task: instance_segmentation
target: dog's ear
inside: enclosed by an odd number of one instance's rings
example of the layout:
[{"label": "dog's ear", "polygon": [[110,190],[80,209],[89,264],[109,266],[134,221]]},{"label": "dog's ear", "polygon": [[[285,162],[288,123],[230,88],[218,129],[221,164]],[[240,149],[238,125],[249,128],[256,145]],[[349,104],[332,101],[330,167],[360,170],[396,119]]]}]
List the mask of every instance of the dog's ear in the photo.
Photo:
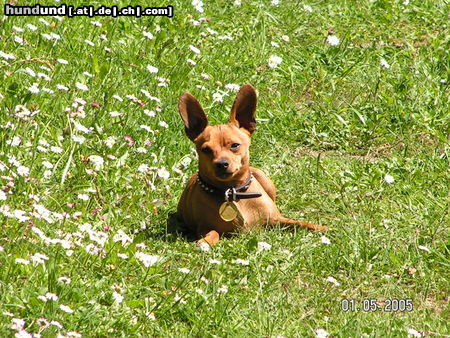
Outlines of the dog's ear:
[{"label": "dog's ear", "polygon": [[230,117],[230,123],[234,124],[247,130],[251,133],[255,132],[256,126],[255,113],[257,101],[257,95],[254,87],[249,84],[244,84],[246,85],[242,86],[237,95],[232,107]]},{"label": "dog's ear", "polygon": [[180,114],[185,126],[185,131],[188,137],[193,141],[205,129],[208,124],[207,118],[200,104],[195,97],[188,93],[185,93],[180,96],[178,106]]}]

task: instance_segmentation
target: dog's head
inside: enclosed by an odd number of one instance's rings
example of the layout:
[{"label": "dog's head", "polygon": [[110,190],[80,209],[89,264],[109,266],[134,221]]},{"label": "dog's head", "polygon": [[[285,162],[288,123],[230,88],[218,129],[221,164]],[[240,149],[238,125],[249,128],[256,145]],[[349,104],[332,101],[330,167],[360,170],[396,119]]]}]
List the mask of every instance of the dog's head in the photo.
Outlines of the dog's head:
[{"label": "dog's head", "polygon": [[200,104],[195,97],[188,93],[184,93],[179,100],[179,112],[184,123],[187,136],[196,144],[196,148],[199,158],[199,171],[201,175],[211,183],[221,183],[225,185],[241,179],[243,175],[248,175],[249,161],[249,147],[251,142],[250,138],[256,127],[255,113],[257,100],[257,95],[255,89],[249,84],[245,84],[239,91],[233,104],[230,115],[230,120],[228,124],[224,124],[212,126],[208,124],[207,118]]}]

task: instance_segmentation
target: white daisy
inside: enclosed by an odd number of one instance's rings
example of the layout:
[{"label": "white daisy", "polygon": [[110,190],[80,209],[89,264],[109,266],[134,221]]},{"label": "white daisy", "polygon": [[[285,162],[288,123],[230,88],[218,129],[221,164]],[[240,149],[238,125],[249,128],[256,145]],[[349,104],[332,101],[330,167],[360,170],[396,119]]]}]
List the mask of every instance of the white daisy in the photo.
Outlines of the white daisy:
[{"label": "white daisy", "polygon": [[189,46],[189,47],[191,51],[197,54],[200,54],[201,53],[199,49],[196,47],[192,45]]},{"label": "white daisy", "polygon": [[268,243],[264,242],[258,242],[258,251],[270,250],[272,247],[273,246]]},{"label": "white daisy", "polygon": [[329,35],[326,40],[330,45],[335,46],[339,45],[340,41],[338,37],[334,35]]},{"label": "white daisy", "polygon": [[156,73],[154,74],[158,73],[158,68],[157,68],[153,66],[149,65],[146,67],[149,72],[152,73]]},{"label": "white daisy", "polygon": [[213,94],[212,97],[214,102],[223,102],[223,94],[222,94],[218,92],[217,92]]},{"label": "white daisy", "polygon": [[322,243],[327,245],[331,244],[331,243],[330,239],[325,236],[321,236],[321,238],[320,238]]},{"label": "white daisy", "polygon": [[327,281],[335,285],[336,286],[340,286],[340,284],[334,277],[330,276],[328,278],[327,276]]},{"label": "white daisy", "polygon": [[380,65],[385,68],[388,69],[390,68],[390,66],[386,60],[382,58],[381,60],[380,58]]},{"label": "white daisy", "polygon": [[268,61],[268,64],[270,68],[274,68],[278,67],[279,63],[280,65],[282,61],[282,59],[281,57],[272,55],[272,57],[271,55]]},{"label": "white daisy", "polygon": [[394,182],[395,180],[393,176],[389,174],[386,174],[384,177],[385,182],[389,184],[395,183]]},{"label": "white daisy", "polygon": [[170,176],[170,172],[164,167],[162,167],[158,169],[157,173],[158,177],[162,178],[163,179],[168,179]]},{"label": "white daisy", "polygon": [[249,261],[247,260],[240,259],[236,259],[234,262],[237,264],[243,265],[245,266],[249,265]]},{"label": "white daisy", "polygon": [[78,82],[76,82],[75,86],[79,89],[85,91],[89,90],[88,86],[82,83]]},{"label": "white daisy", "polygon": [[144,31],[143,33],[144,37],[145,37],[150,40],[151,40],[155,37],[154,36],[151,32]]},{"label": "white daisy", "polygon": [[325,330],[321,328],[320,329],[316,329],[315,332],[317,338],[327,338],[329,335],[329,333]]},{"label": "white daisy", "polygon": [[142,262],[145,267],[150,267],[157,263],[161,258],[160,257],[156,255],[152,255],[146,254],[142,252],[136,252],[135,254],[135,258]]},{"label": "white daisy", "polygon": [[63,311],[67,313],[73,313],[74,311],[74,310],[67,306],[63,304],[60,304],[59,308]]}]

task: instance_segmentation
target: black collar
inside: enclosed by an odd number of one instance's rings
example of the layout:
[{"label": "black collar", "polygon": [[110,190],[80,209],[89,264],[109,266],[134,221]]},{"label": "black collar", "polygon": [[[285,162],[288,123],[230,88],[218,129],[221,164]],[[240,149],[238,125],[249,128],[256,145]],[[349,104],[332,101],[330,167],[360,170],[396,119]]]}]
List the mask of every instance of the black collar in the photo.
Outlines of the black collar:
[{"label": "black collar", "polygon": [[258,192],[251,192],[247,193],[245,192],[249,187],[254,178],[252,173],[250,172],[248,179],[244,183],[244,184],[238,187],[230,187],[224,190],[218,188],[211,185],[207,183],[201,178],[200,173],[197,173],[197,181],[202,189],[209,193],[224,196],[224,200],[227,202],[233,201],[237,201],[240,199],[247,199],[251,198],[260,197],[262,194]]}]

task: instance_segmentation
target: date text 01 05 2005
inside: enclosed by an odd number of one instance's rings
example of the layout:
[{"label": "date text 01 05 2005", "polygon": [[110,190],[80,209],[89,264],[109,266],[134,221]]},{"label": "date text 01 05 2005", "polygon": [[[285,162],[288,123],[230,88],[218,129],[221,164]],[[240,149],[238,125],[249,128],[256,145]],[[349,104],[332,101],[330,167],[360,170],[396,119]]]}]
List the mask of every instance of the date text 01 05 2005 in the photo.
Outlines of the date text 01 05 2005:
[{"label": "date text 01 05 2005", "polygon": [[413,311],[413,304],[412,299],[387,299],[383,300],[371,299],[364,299],[360,301],[353,299],[341,299],[341,310],[347,312],[363,311],[366,312],[398,312]]}]

